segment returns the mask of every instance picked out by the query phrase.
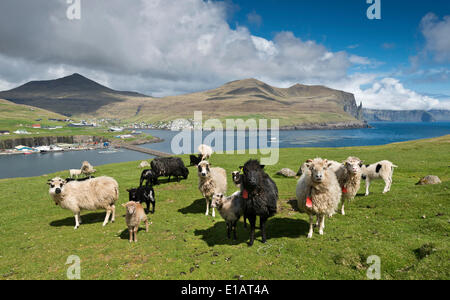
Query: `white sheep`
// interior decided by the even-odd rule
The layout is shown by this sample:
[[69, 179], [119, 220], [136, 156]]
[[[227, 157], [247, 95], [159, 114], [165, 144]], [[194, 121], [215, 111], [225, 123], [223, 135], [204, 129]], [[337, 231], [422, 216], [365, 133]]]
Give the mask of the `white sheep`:
[[78, 176], [80, 176], [82, 172], [80, 169], [70, 169], [69, 171], [70, 175], [70, 178], [78, 178]]
[[345, 210], [344, 208], [346, 200], [353, 200], [360, 188], [361, 178], [361, 169], [363, 162], [359, 158], [355, 157], [348, 157], [343, 163], [339, 169], [335, 172], [340, 185], [342, 189], [342, 201], [341, 214], [345, 216]]
[[104, 176], [83, 181], [72, 181], [68, 182], [58, 177], [52, 179], [47, 182], [50, 186], [49, 193], [56, 205], [60, 205], [64, 209], [69, 209], [75, 214], [75, 229], [79, 228], [81, 221], [80, 212], [83, 210], [88, 210], [92, 211], [100, 209], [106, 209], [106, 216], [103, 225], [105, 227], [112, 212], [111, 222], [115, 222], [115, 203], [118, 199], [119, 193], [118, 183], [112, 178]]
[[[336, 162], [338, 161], [328, 160], [328, 162], [330, 165], [329, 169], [335, 172], [342, 166], [342, 163]], [[303, 163], [300, 167], [297, 173], [297, 176], [301, 176], [304, 172], [308, 172], [309, 170], [307, 163]]]
[[202, 157], [202, 160], [206, 160], [210, 158], [211, 157], [213, 153], [213, 149], [210, 146], [202, 144], [202, 145], [199, 146], [198, 149], [199, 152]]
[[[206, 200], [206, 211], [205, 215], [209, 215], [209, 209], [212, 198], [214, 194], [225, 194], [227, 190], [227, 178], [226, 171], [221, 168], [211, 168], [209, 161], [203, 161], [198, 164], [199, 189], [203, 196]], [[215, 211], [212, 207], [212, 217], [215, 217]]]
[[85, 176], [89, 176], [94, 173], [96, 172], [96, 171], [90, 163], [86, 161], [82, 162], [81, 173], [85, 175]]
[[366, 189], [365, 196], [369, 196], [369, 190], [370, 184], [372, 180], [382, 179], [385, 183], [385, 187], [383, 193], [384, 194], [390, 191], [393, 179], [392, 180], [394, 169], [398, 167], [391, 162], [386, 160], [384, 160], [374, 164], [368, 165], [364, 165], [362, 168], [362, 177], [366, 182]]
[[239, 219], [241, 215], [243, 215], [244, 201], [241, 195], [241, 191], [237, 191], [232, 196], [226, 197], [221, 193], [217, 193], [213, 195], [211, 207], [217, 209], [222, 217], [225, 221], [227, 226], [227, 234], [228, 238], [231, 238], [231, 231], [233, 231], [233, 237], [235, 241], [237, 239], [236, 232], [236, 226]]
[[297, 183], [296, 194], [299, 210], [306, 212], [309, 216], [310, 227], [309, 229], [308, 238], [312, 238], [314, 225], [313, 216], [316, 215], [319, 226], [319, 234], [323, 236], [323, 231], [325, 227], [325, 217], [333, 215], [338, 207], [342, 192], [335, 174], [330, 168], [334, 165], [325, 159], [317, 158], [313, 160], [308, 160], [305, 166], [308, 167], [308, 171], [305, 170]]

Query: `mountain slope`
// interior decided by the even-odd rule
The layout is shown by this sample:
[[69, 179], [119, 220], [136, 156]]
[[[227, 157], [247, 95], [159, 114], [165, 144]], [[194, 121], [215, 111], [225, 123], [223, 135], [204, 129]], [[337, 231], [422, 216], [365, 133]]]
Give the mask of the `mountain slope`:
[[229, 118], [280, 119], [280, 126], [332, 123], [345, 123], [344, 127], [349, 124], [356, 126], [363, 126], [361, 107], [357, 106], [353, 94], [328, 88], [323, 86], [309, 86], [297, 84], [288, 88], [277, 88], [255, 79], [247, 79], [230, 82], [218, 88], [190, 94], [160, 98], [153, 98], [130, 92], [119, 92], [101, 85], [78, 74], [55, 80], [30, 82], [15, 89], [0, 93], [0, 97], [4, 98], [16, 103], [26, 104], [43, 108], [56, 112], [81, 118], [117, 118], [128, 121], [143, 121], [147, 122], [168, 121], [180, 118], [192, 119], [195, 111], [202, 111], [204, 119], [216, 118], [222, 120]]
[[[154, 98], [150, 101], [142, 99], [133, 101], [134, 107], [139, 109], [129, 110], [127, 119], [133, 121], [168, 121], [180, 118], [192, 119], [195, 111], [202, 111], [204, 119], [216, 118], [222, 120], [230, 118], [280, 119], [280, 126], [319, 123], [330, 123], [349, 122], [355, 124], [363, 124], [362, 119], [361, 108], [357, 106], [353, 95], [321, 86], [314, 86], [296, 85], [289, 88], [276, 88], [255, 79], [246, 79], [228, 83], [216, 89], [190, 94], [160, 98]], [[112, 116], [119, 112], [124, 116], [132, 101], [126, 103], [122, 102], [103, 107], [97, 112], [101, 115]]]
[[147, 96], [136, 93], [116, 91], [95, 82], [76, 73], [69, 76], [55, 80], [39, 81], [32, 81], [9, 91], [0, 92], [0, 98], [6, 99], [14, 103], [30, 105], [66, 115], [94, 114], [101, 107], [116, 102], [126, 101], [130, 98], [147, 98]]
[[433, 110], [429, 111], [421, 110], [406, 110], [398, 111], [388, 110], [384, 110], [364, 109], [363, 112], [364, 119], [371, 123], [375, 121], [380, 122], [425, 122], [446, 121], [450, 121], [450, 112], [443, 110]]

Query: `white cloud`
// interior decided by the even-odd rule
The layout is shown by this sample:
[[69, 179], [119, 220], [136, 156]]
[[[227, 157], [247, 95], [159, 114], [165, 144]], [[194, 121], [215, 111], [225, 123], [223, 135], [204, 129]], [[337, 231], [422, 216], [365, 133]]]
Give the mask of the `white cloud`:
[[450, 15], [446, 16], [445, 15], [441, 21], [434, 13], [429, 13], [424, 16], [421, 22], [421, 30], [426, 40], [425, 50], [430, 52], [434, 55], [434, 59], [438, 62], [450, 62]]
[[[222, 2], [195, 0], [136, 0], [132, 2], [119, 0], [99, 1], [82, 1], [82, 16], [80, 21], [69, 21], [66, 17], [67, 3], [62, 0], [37, 1], [15, 0], [1, 0], [0, 8], [0, 89], [6, 89], [33, 79], [50, 79], [77, 72], [118, 90], [133, 90], [157, 96], [171, 95], [214, 88], [233, 80], [254, 77], [273, 85], [285, 87], [297, 83], [325, 85], [355, 93], [357, 99], [372, 107], [395, 108], [399, 107], [397, 95], [402, 97], [402, 107], [408, 108], [428, 105], [432, 100], [402, 88], [397, 84], [377, 79], [379, 75], [367, 74], [348, 75], [350, 67], [374, 67], [379, 63], [368, 58], [350, 54], [345, 51], [334, 52], [317, 42], [296, 37], [292, 32], [280, 32], [271, 40], [253, 35], [246, 27], [230, 28], [227, 22], [227, 5]], [[435, 18], [423, 25], [430, 32], [438, 31]], [[373, 84], [371, 89], [362, 90], [361, 86]]]

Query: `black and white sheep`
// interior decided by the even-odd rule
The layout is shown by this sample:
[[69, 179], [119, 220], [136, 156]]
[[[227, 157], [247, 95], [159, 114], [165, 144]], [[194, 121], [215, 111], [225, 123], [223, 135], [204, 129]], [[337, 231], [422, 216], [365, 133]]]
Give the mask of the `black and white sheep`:
[[244, 213], [251, 225], [250, 238], [249, 245], [252, 246], [255, 238], [256, 216], [260, 216], [260, 226], [262, 234], [262, 242], [265, 243], [267, 239], [266, 232], [266, 220], [276, 214], [277, 210], [278, 190], [276, 184], [264, 170], [264, 166], [257, 160], [249, 160], [241, 169], [243, 170], [242, 179], [242, 197], [244, 200]]
[[393, 175], [394, 169], [398, 167], [391, 162], [386, 160], [384, 160], [374, 164], [362, 166], [362, 178], [366, 183], [366, 189], [365, 196], [369, 196], [369, 189], [371, 181], [381, 179], [385, 182], [385, 187], [383, 193], [384, 194], [390, 191], [393, 180]]
[[165, 158], [157, 158], [151, 161], [151, 167], [156, 177], [168, 177], [168, 181], [170, 182], [170, 177], [176, 177], [177, 181], [181, 177], [187, 179], [189, 174], [189, 170], [185, 167], [183, 162], [181, 158], [175, 157], [169, 157]]
[[146, 203], [147, 208], [147, 212], [150, 212], [150, 203], [152, 206], [152, 214], [156, 213], [155, 212], [156, 197], [155, 192], [152, 186], [140, 186], [140, 187], [126, 190], [129, 194], [129, 201], [142, 203]]
[[81, 221], [80, 212], [83, 210], [88, 210], [92, 211], [100, 209], [106, 209], [106, 216], [103, 223], [103, 227], [108, 223], [110, 215], [112, 214], [111, 222], [114, 222], [115, 218], [115, 203], [119, 197], [119, 190], [118, 183], [111, 177], [102, 176], [102, 177], [95, 178], [83, 181], [74, 181], [68, 182], [58, 177], [52, 179], [47, 182], [50, 186], [49, 193], [56, 205], [60, 205], [62, 208], [71, 210], [75, 216], [75, 229], [79, 228]]
[[146, 181], [145, 187], [156, 185], [158, 181], [158, 177], [156, 174], [156, 172], [151, 169], [147, 169], [142, 171], [140, 179], [140, 187], [142, 186], [144, 181]]

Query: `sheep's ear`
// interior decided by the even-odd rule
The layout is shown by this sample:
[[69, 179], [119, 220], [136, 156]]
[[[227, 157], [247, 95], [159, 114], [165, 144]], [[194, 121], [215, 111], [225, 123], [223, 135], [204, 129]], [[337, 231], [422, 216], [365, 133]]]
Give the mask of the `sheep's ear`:
[[333, 163], [328, 163], [327, 168], [330, 168], [331, 167]]
[[50, 178], [47, 182], [48, 185], [51, 185], [52, 180]]
[[312, 163], [314, 161], [310, 159], [309, 159], [305, 162], [308, 163]]
[[123, 204], [120, 206], [125, 207], [126, 207], [126, 204]]
[[260, 165], [260, 168], [263, 169], [265, 168], [265, 165]]

